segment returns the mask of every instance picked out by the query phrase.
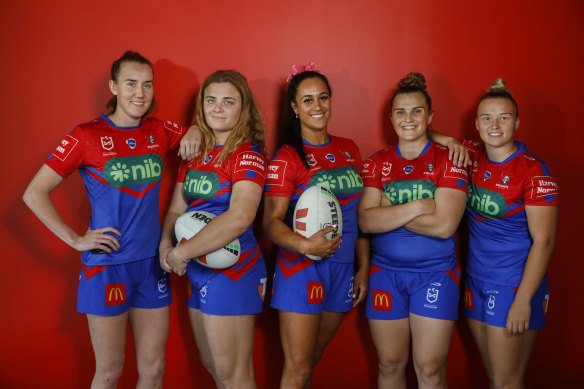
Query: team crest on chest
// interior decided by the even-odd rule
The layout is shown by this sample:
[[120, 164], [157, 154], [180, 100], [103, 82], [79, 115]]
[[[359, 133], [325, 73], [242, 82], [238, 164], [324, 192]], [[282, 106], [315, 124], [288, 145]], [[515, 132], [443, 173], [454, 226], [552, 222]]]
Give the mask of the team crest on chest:
[[113, 139], [114, 138], [107, 136], [103, 136], [105, 137], [101, 137], [101, 144], [103, 149], [108, 150], [112, 150], [114, 146]]
[[330, 154], [326, 154], [326, 158], [330, 161], [334, 163], [335, 161], [335, 157], [334, 155], [329, 153]]
[[128, 138], [126, 141], [127, 145], [132, 149], [134, 149], [136, 147], [136, 143], [135, 139], [131, 138]]
[[428, 172], [433, 172], [433, 164], [429, 163], [428, 162], [427, 167]]
[[389, 175], [391, 171], [392, 163], [387, 162], [383, 162], [382, 167], [382, 174], [383, 176], [387, 176]]
[[403, 169], [406, 174], [409, 174], [413, 172], [414, 168], [412, 165], [407, 165], [409, 166], [404, 167], [404, 169]]
[[508, 184], [510, 181], [510, 177], [506, 175], [501, 179], [501, 182], [504, 184]]
[[315, 166], [317, 162], [313, 154], [307, 154], [306, 156], [309, 166]]
[[489, 171], [485, 171], [484, 176], [484, 181], [486, 181], [491, 177], [491, 173]]

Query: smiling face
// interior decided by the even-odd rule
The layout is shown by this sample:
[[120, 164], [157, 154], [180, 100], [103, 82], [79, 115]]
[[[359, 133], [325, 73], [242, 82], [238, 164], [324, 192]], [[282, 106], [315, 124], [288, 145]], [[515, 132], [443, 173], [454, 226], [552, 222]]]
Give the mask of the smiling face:
[[299, 84], [295, 101], [291, 101], [292, 108], [298, 117], [300, 121], [302, 136], [305, 137], [311, 132], [315, 132], [326, 131], [328, 122], [330, 118], [331, 114], [330, 92], [323, 80], [316, 77], [306, 79]]
[[153, 73], [152, 69], [149, 65], [128, 61], [121, 64], [119, 74], [117, 80], [110, 80], [109, 86], [111, 91], [117, 98], [116, 111], [109, 117], [115, 124], [121, 127], [129, 127], [138, 125], [142, 117], [146, 114], [152, 103], [154, 97], [153, 78]]
[[519, 124], [519, 120], [512, 102], [508, 99], [504, 98], [489, 98], [482, 101], [479, 105], [477, 110], [476, 127], [479, 132], [481, 139], [487, 147], [496, 148], [512, 146], [514, 136]]
[[240, 117], [242, 105], [241, 95], [234, 85], [228, 82], [212, 83], [205, 89], [203, 99], [203, 107], [206, 123], [213, 131], [217, 139], [217, 144], [224, 144], [230, 132], [237, 124]]
[[398, 136], [400, 142], [427, 142], [427, 137], [426, 132], [427, 126], [432, 122], [433, 112], [429, 111], [425, 96], [420, 92], [414, 92], [412, 93], [403, 93], [396, 96], [393, 103], [391, 117], [391, 121]]

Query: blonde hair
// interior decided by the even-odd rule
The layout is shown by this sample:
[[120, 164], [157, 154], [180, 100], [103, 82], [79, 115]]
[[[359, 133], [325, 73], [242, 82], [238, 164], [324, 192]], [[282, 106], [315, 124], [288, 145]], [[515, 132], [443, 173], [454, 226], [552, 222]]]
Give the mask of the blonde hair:
[[514, 107], [516, 112], [516, 116], [518, 117], [518, 107], [517, 103], [512, 95], [507, 88], [505, 80], [501, 78], [498, 78], [492, 82], [489, 89], [487, 89], [485, 94], [480, 98], [479, 105], [483, 101], [489, 99], [501, 98], [506, 99], [510, 101]]
[[217, 158], [217, 162], [221, 162], [227, 158], [243, 143], [250, 141], [257, 143], [258, 147], [265, 153], [266, 152], [265, 139], [265, 125], [257, 103], [253, 95], [245, 77], [239, 72], [231, 70], [223, 70], [214, 72], [205, 79], [198, 93], [195, 117], [197, 123], [202, 133], [202, 143], [200, 148], [202, 151], [200, 158], [203, 161], [216, 144], [216, 138], [212, 130], [206, 122], [203, 106], [205, 90], [210, 84], [227, 82], [233, 85], [239, 91], [241, 98], [241, 113], [238, 121], [230, 133], [224, 145]]

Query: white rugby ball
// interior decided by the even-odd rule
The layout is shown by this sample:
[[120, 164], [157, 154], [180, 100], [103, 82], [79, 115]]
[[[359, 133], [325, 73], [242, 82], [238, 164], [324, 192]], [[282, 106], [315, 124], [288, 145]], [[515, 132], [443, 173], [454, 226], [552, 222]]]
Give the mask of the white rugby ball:
[[[293, 231], [307, 238], [308, 238], [320, 230], [333, 225], [337, 228], [326, 235], [327, 239], [333, 239], [342, 233], [342, 216], [340, 204], [334, 194], [329, 190], [320, 186], [312, 186], [305, 190], [298, 200], [294, 210], [293, 221]], [[314, 255], [306, 255], [313, 260], [319, 260], [322, 258]]]
[[[180, 216], [175, 223], [175, 234], [179, 244], [189, 239], [195, 235], [212, 220], [216, 217], [214, 214], [204, 211], [189, 211]], [[238, 237], [231, 242], [219, 249], [206, 255], [194, 259], [200, 264], [209, 268], [220, 269], [226, 268], [235, 264], [239, 258], [240, 254], [240, 243]]]

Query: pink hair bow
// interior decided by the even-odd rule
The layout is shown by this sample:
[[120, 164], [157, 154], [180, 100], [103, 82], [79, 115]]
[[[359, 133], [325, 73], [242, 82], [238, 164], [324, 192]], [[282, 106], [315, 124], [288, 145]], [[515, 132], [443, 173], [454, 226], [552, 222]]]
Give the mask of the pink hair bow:
[[294, 76], [300, 73], [302, 73], [306, 71], [313, 71], [318, 72], [317, 68], [317, 64], [313, 61], [311, 61], [310, 64], [305, 67], [300, 65], [292, 65], [292, 69], [290, 74], [287, 79], [287, 83], [289, 83]]

